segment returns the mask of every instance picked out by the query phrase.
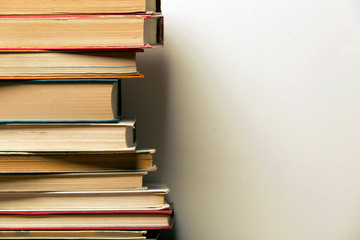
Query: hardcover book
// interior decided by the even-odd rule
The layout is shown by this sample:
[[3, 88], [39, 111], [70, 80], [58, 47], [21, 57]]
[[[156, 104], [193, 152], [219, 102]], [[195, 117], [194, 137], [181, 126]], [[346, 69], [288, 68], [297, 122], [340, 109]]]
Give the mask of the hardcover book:
[[150, 210], [159, 209], [166, 209], [170, 207], [165, 201], [165, 196], [169, 191], [168, 187], [160, 186], [154, 186], [147, 189], [134, 189], [112, 190], [80, 191], [18, 191], [0, 192], [0, 212], [8, 211], [12, 212], [23, 211], [65, 211], [69, 210], [74, 211], [80, 211], [87, 210], [91, 211], [96, 210], [105, 210], [144, 209]]
[[10, 0], [12, 1], [0, 0], [0, 15], [13, 15], [36, 14], [102, 14], [106, 13], [108, 14], [131, 13], [149, 13], [160, 12], [160, 0], [104, 0], [100, 1], [86, 0], [38, 0]]
[[114, 151], [116, 152], [103, 151], [87, 152], [83, 151], [79, 152], [51, 152], [47, 151], [41, 152], [0, 152], [0, 173], [53, 173], [66, 172], [70, 173], [75, 172], [99, 172], [138, 171], [153, 171], [157, 169], [153, 164], [153, 155], [156, 151], [153, 149], [137, 149], [134, 151], [128, 152]]
[[144, 77], [137, 72], [136, 61], [136, 51], [90, 51], [84, 50], [72, 51], [68, 51], [47, 51], [25, 52], [20, 52], [6, 51], [0, 52], [0, 79], [5, 79], [9, 80], [18, 79], [34, 79], [73, 78], [127, 78]]
[[0, 151], [31, 151], [35, 152], [60, 151], [68, 152], [69, 151], [134, 151], [136, 146], [135, 129], [135, 118], [123, 118], [117, 123], [9, 123], [0, 125]]
[[0, 192], [15, 192], [54, 191], [92, 191], [99, 190], [103, 191], [108, 190], [141, 189], [147, 189], [143, 185], [143, 176], [147, 174], [147, 172], [132, 171], [130, 172], [108, 172], [86, 173], [46, 173], [48, 174], [32, 173], [16, 174], [12, 173], [0, 174]]
[[86, 230], [152, 230], [171, 229], [172, 225], [172, 215], [173, 211], [170, 203], [170, 209], [162, 210], [97, 210], [75, 211], [0, 211], [0, 231], [44, 231], [48, 230], [55, 231], [62, 231], [71, 230], [75, 231]]
[[25, 50], [48, 49], [120, 49], [148, 48], [153, 46], [162, 45], [162, 25], [163, 19], [161, 15], [128, 15], [44, 15], [0, 16], [0, 50]]
[[120, 84], [117, 79], [70, 79], [68, 80], [34, 80], [22, 81], [18, 80], [10, 81], [0, 81], [0, 122], [118, 122], [119, 110], [121, 104], [119, 95]]

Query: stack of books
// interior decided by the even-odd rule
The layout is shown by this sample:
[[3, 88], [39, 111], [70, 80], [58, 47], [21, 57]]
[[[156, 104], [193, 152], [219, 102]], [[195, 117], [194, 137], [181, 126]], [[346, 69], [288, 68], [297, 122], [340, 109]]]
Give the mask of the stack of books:
[[0, 143], [0, 239], [156, 239], [162, 229], [171, 229], [173, 206], [164, 200], [169, 190], [166, 186], [155, 184], [144, 185], [143, 176], [157, 169], [153, 162], [154, 149], [139, 149], [136, 145], [135, 117], [121, 117], [121, 78], [141, 78], [136, 66], [136, 54], [147, 48], [161, 46], [163, 42], [163, 21], [158, 0], [112, 0], [102, 1], [80, 0], [50, 0], [32, 1], [15, 0], [1, 3], [0, 16]]

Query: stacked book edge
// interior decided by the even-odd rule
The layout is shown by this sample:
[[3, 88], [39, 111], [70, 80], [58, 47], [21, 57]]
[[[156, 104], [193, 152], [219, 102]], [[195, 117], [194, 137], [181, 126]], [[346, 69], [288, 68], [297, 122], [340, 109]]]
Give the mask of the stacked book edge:
[[160, 230], [172, 228], [173, 205], [165, 200], [170, 188], [160, 184], [144, 184], [144, 176], [157, 170], [153, 160], [154, 149], [137, 149], [135, 117], [122, 117], [121, 105], [121, 78], [140, 78], [145, 77], [137, 70], [136, 55], [147, 48], [160, 47], [163, 43], [163, 17], [161, 13], [159, 0], [133, 0], [97, 2], [86, 0], [41, 0], [36, 2], [15, 0], [1, 5], [0, 15], [0, 125], [0, 239], [158, 239]]

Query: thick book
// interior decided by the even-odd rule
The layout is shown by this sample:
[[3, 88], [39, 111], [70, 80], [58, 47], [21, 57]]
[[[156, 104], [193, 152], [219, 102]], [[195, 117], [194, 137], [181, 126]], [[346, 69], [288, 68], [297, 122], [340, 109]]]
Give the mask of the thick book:
[[57, 79], [76, 78], [140, 78], [144, 76], [138, 73], [136, 65], [136, 51], [107, 51], [103, 50], [95, 51], [89, 51], [85, 50], [79, 51], [48, 51], [26, 52], [22, 52], [4, 51], [0, 52], [0, 79], [5, 79], [9, 80], [18, 79], [50, 79], [55, 78]]
[[42, 191], [20, 191], [0, 192], [0, 211], [62, 211], [107, 210], [141, 209], [166, 209], [170, 207], [165, 201], [165, 196], [170, 190], [164, 186], [151, 186], [147, 189], [135, 189], [113, 190], [79, 191], [50, 191], [46, 192]]
[[105, 210], [69, 211], [0, 211], [0, 231], [25, 231], [30, 230], [34, 231], [39, 230], [43, 231], [50, 230], [54, 231], [59, 230], [63, 231], [68, 230], [78, 231], [83, 230], [153, 230], [172, 229], [172, 214], [173, 212], [172, 203], [170, 209], [160, 210]]
[[0, 15], [12, 15], [35, 14], [95, 14], [106, 13], [110, 14], [129, 13], [149, 13], [160, 12], [160, 0], [108, 0], [104, 1], [82, 0], [32, 0], [12, 0], [10, 1], [0, 0]]
[[[0, 122], [98, 122], [118, 122], [120, 102], [119, 104], [119, 83], [117, 79], [69, 79], [67, 80], [28, 80], [0, 81]], [[2, 66], [0, 64], [0, 71]]]
[[38, 191], [79, 191], [110, 190], [133, 189], [146, 189], [143, 185], [143, 176], [147, 174], [147, 172], [141, 172], [133, 171], [131, 172], [110, 172], [88, 173], [56, 173], [38, 174], [34, 173], [18, 174], [10, 173], [4, 174], [0, 174], [0, 192]]
[[136, 146], [135, 129], [135, 118], [122, 118], [118, 123], [9, 123], [0, 125], [0, 151], [28, 151], [32, 152], [63, 151], [67, 152], [70, 151], [134, 151]]
[[65, 239], [70, 240], [95, 239], [98, 240], [100, 239], [105, 240], [135, 240], [156, 239], [160, 231], [152, 231], [148, 233], [147, 231], [129, 231], [107, 230], [84, 230], [82, 231], [0, 231], [0, 239], [23, 239], [42, 240], [46, 239], [61, 240]]
[[92, 172], [139, 171], [152, 171], [157, 169], [153, 164], [153, 155], [156, 151], [153, 149], [137, 149], [133, 152], [110, 152], [106, 151], [84, 152], [0, 152], [0, 173], [53, 173]]
[[121, 49], [147, 48], [162, 45], [163, 41], [163, 19], [161, 15], [125, 15], [35, 15], [13, 16], [0, 16], [0, 50], [25, 50], [48, 49]]

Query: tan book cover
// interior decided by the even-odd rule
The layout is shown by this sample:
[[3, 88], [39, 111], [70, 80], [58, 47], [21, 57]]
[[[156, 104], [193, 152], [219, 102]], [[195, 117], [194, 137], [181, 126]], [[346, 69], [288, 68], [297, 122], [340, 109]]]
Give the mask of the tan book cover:
[[102, 14], [106, 13], [108, 14], [131, 13], [152, 13], [160, 11], [160, 0], [103, 0], [99, 1], [87, 0], [15, 0], [8, 1], [0, 0], [0, 15], [12, 15], [35, 14]]
[[4, 174], [11, 173], [59, 173], [87, 172], [132, 171], [153, 171], [157, 169], [153, 164], [153, 155], [156, 151], [153, 149], [137, 149], [134, 151], [127, 152], [117, 151], [83, 151], [79, 152], [75, 151], [71, 152], [51, 152], [47, 151], [39, 152], [25, 152], [21, 151], [17, 152], [0, 152], [0, 173]]
[[8, 16], [0, 15], [0, 50], [20, 50], [43, 49], [61, 50], [72, 49], [128, 49], [147, 48], [162, 45], [163, 41], [163, 19], [161, 15], [125, 15], [36, 15]]
[[[0, 122], [98, 122], [117, 122], [119, 117], [119, 107], [121, 103], [119, 95], [119, 83], [117, 79], [78, 79], [56, 80], [53, 79], [49, 80], [11, 81], [0, 81]], [[1, 53], [0, 55], [0, 63], [1, 61]], [[2, 67], [0, 64], [0, 71]]]
[[0, 151], [19, 151], [40, 152], [57, 151], [61, 152], [78, 151], [134, 151], [136, 146], [135, 129], [135, 118], [123, 118], [117, 123], [11, 123], [0, 125]]
[[115, 51], [103, 50], [93, 51], [89, 50], [67, 51], [47, 51], [30, 51], [26, 52], [12, 51], [0, 51], [0, 79], [14, 80], [15, 79], [52, 79], [97, 78], [117, 78], [144, 77], [137, 72], [136, 62], [136, 53], [142, 50], [132, 51]]
[[161, 185], [149, 185], [149, 187], [145, 189], [102, 190], [90, 191], [18, 191], [0, 192], [0, 207], [1, 211], [61, 211], [108, 210], [118, 210], [141, 209], [146, 209], [150, 210], [159, 209], [166, 209], [170, 207], [165, 201], [165, 196], [169, 191], [168, 187]]

